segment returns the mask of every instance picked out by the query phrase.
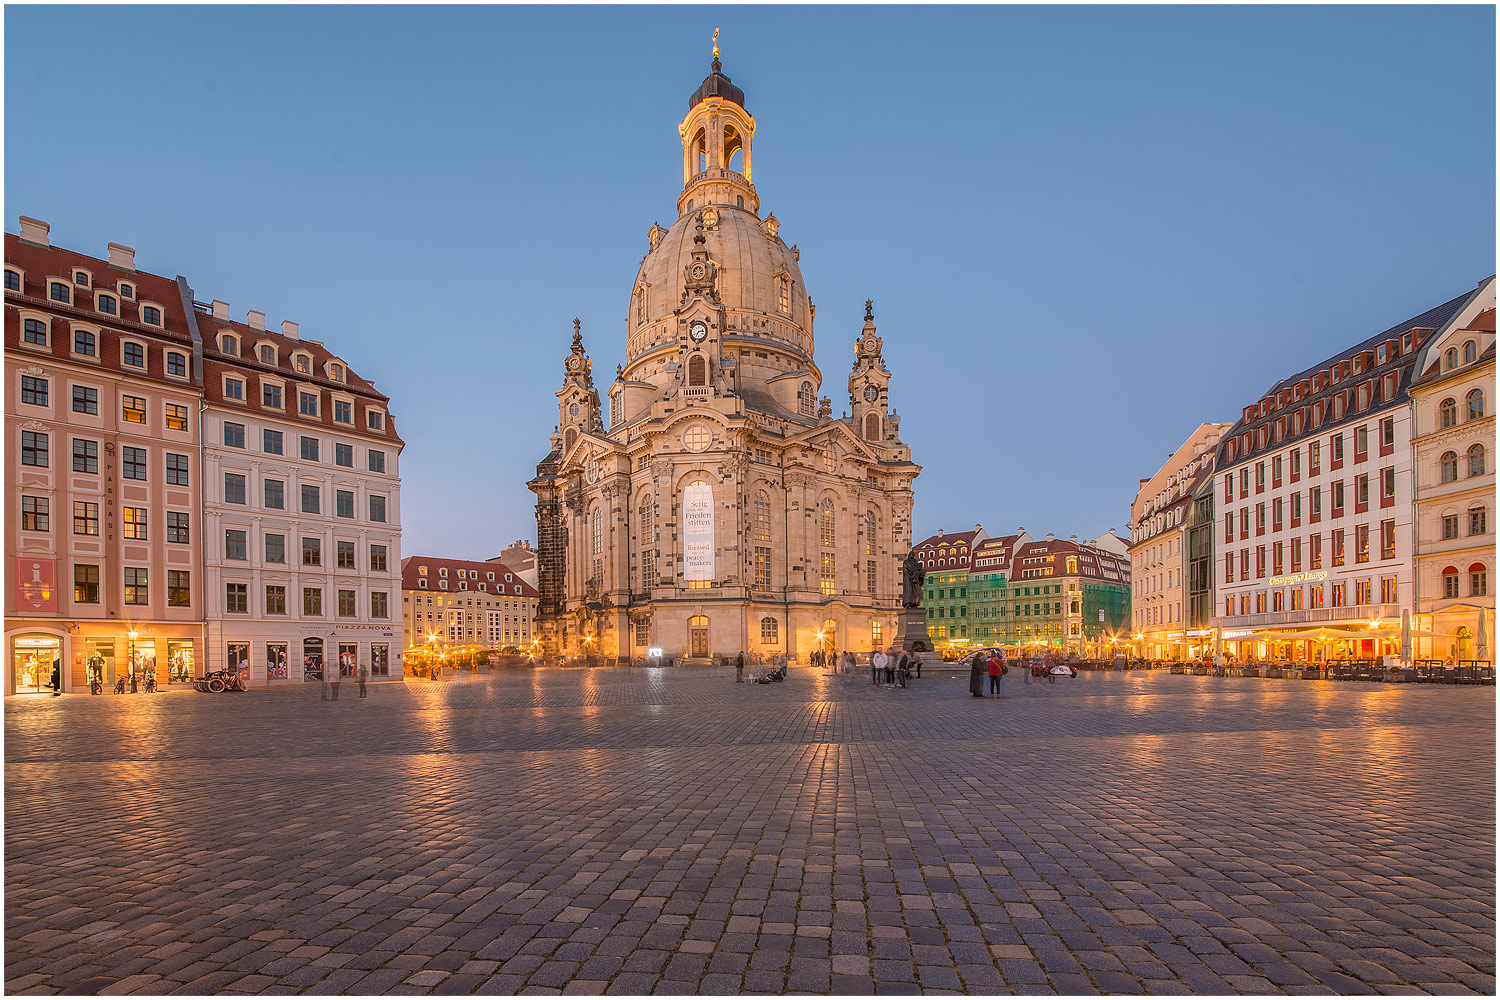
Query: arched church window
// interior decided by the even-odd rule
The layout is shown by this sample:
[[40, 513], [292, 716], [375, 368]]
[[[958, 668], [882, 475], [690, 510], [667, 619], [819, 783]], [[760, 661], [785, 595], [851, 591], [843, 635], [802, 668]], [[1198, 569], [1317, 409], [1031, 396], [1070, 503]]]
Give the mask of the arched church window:
[[571, 449], [577, 436], [577, 430], [570, 428], [565, 432], [564, 441], [564, 452]]
[[700, 354], [696, 354], [689, 358], [688, 371], [688, 385], [693, 386], [707, 386], [707, 362], [705, 357]]
[[800, 414], [811, 416], [815, 411], [815, 398], [811, 382], [803, 382], [799, 388], [798, 393], [798, 405]]
[[754, 537], [756, 541], [770, 542], [771, 506], [768, 494], [763, 490], [757, 492], [754, 500], [753, 511]]
[[603, 529], [602, 508], [596, 505], [591, 512], [590, 527], [592, 550], [593, 555], [601, 555], [603, 551]]
[[637, 288], [635, 295], [636, 326], [644, 325], [646, 317], [645, 312], [645, 292], [644, 288]]
[[641, 589], [647, 589], [655, 583], [655, 562], [654, 496], [648, 492], [642, 494], [638, 502], [638, 523], [641, 575]]
[[789, 279], [784, 276], [778, 276], [776, 281], [778, 308], [782, 313], [790, 313], [790, 284]]
[[836, 465], [836, 460], [834, 452], [831, 447], [826, 447], [823, 451], [823, 462], [826, 472], [831, 473], [835, 471]]
[[867, 441], [878, 441], [880, 436], [880, 422], [879, 415], [875, 413], [868, 413], [865, 419], [865, 431], [864, 436]]
[[866, 555], [872, 557], [877, 554], [876, 528], [876, 517], [874, 511], [869, 511], [865, 516], [865, 541]]
[[833, 548], [836, 538], [836, 525], [834, 507], [832, 500], [826, 498], [820, 503], [819, 520], [820, 543], [822, 547]]

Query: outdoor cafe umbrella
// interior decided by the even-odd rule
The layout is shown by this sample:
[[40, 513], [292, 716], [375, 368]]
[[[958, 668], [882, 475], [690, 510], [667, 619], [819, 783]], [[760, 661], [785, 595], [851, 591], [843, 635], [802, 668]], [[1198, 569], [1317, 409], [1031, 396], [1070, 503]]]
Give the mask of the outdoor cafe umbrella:
[[1482, 608], [1479, 617], [1479, 624], [1476, 642], [1476, 650], [1478, 659], [1486, 662], [1489, 658], [1489, 642], [1487, 630], [1487, 617]]
[[1217, 656], [1222, 652], [1222, 628], [1217, 626], [1214, 628], [1214, 655]]
[[1412, 643], [1410, 613], [1409, 609], [1403, 609], [1402, 613], [1401, 634], [1401, 657], [1403, 664], [1409, 664], [1412, 658]]

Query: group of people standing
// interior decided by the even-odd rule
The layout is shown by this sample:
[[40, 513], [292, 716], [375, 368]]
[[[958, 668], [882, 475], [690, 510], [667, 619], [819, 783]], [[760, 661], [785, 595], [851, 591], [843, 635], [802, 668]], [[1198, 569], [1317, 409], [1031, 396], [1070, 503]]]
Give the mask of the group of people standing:
[[[904, 688], [909, 677], [913, 675], [919, 679], [921, 675], [921, 660], [903, 650], [897, 655], [878, 650], [871, 655], [872, 675], [872, 682], [875, 686], [894, 685]], [[851, 670], [853, 665], [853, 655], [848, 653]]]
[[[336, 669], [325, 673], [322, 682], [322, 688], [320, 700], [339, 700], [340, 683], [342, 671]], [[358, 697], [363, 698], [367, 697], [367, 685], [369, 674], [368, 664], [361, 661], [354, 673], [359, 689]]]
[[988, 697], [999, 698], [1001, 686], [1000, 681], [1009, 669], [1002, 651], [994, 651], [987, 656], [982, 653], [975, 655], [971, 661], [970, 682], [971, 696], [979, 698], [986, 697], [984, 678], [988, 677]]

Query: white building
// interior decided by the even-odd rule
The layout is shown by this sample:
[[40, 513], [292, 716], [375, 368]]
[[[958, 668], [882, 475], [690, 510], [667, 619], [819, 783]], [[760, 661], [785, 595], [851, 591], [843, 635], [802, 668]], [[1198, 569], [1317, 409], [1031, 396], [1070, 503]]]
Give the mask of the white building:
[[266, 329], [263, 314], [251, 311], [246, 322], [230, 321], [227, 304], [215, 301], [208, 310], [195, 303], [191, 315], [203, 343], [204, 408], [202, 414], [205, 591], [208, 668], [248, 664], [251, 684], [294, 683], [321, 678], [325, 664], [336, 664], [346, 677], [364, 660], [373, 676], [400, 676], [400, 487], [398, 458], [403, 445], [389, 413], [389, 400], [319, 342], [300, 338], [297, 323], [283, 322], [280, 333]]
[[1282, 658], [1305, 661], [1398, 655], [1401, 611], [1413, 608], [1413, 486], [1411, 409], [1407, 393], [1420, 350], [1471, 298], [1468, 292], [1274, 384], [1258, 401], [1244, 407], [1242, 416], [1220, 444], [1216, 462], [1217, 612], [1214, 620], [1230, 650], [1242, 658]]
[[[1495, 597], [1489, 581], [1494, 569], [1496, 536], [1492, 519], [1495, 495], [1495, 418], [1493, 413], [1495, 378], [1495, 281], [1487, 278], [1452, 319], [1429, 340], [1419, 356], [1411, 389], [1416, 477], [1415, 659], [1494, 660]], [[1487, 651], [1480, 648], [1480, 638], [1487, 638]], [[1480, 616], [1486, 621], [1481, 637]]]

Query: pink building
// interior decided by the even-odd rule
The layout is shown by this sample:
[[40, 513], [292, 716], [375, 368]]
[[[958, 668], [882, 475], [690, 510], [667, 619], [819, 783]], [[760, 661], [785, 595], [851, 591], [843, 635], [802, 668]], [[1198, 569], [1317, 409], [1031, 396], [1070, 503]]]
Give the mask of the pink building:
[[199, 410], [202, 396], [193, 374], [200, 362], [177, 281], [137, 270], [131, 248], [110, 243], [106, 260], [51, 246], [47, 224], [22, 217], [20, 236], [5, 236], [5, 422], [8, 454], [5, 538], [10, 582], [5, 593], [6, 695], [32, 691], [86, 691], [92, 676], [111, 686], [117, 677], [153, 673], [162, 685], [192, 677], [203, 655]]

